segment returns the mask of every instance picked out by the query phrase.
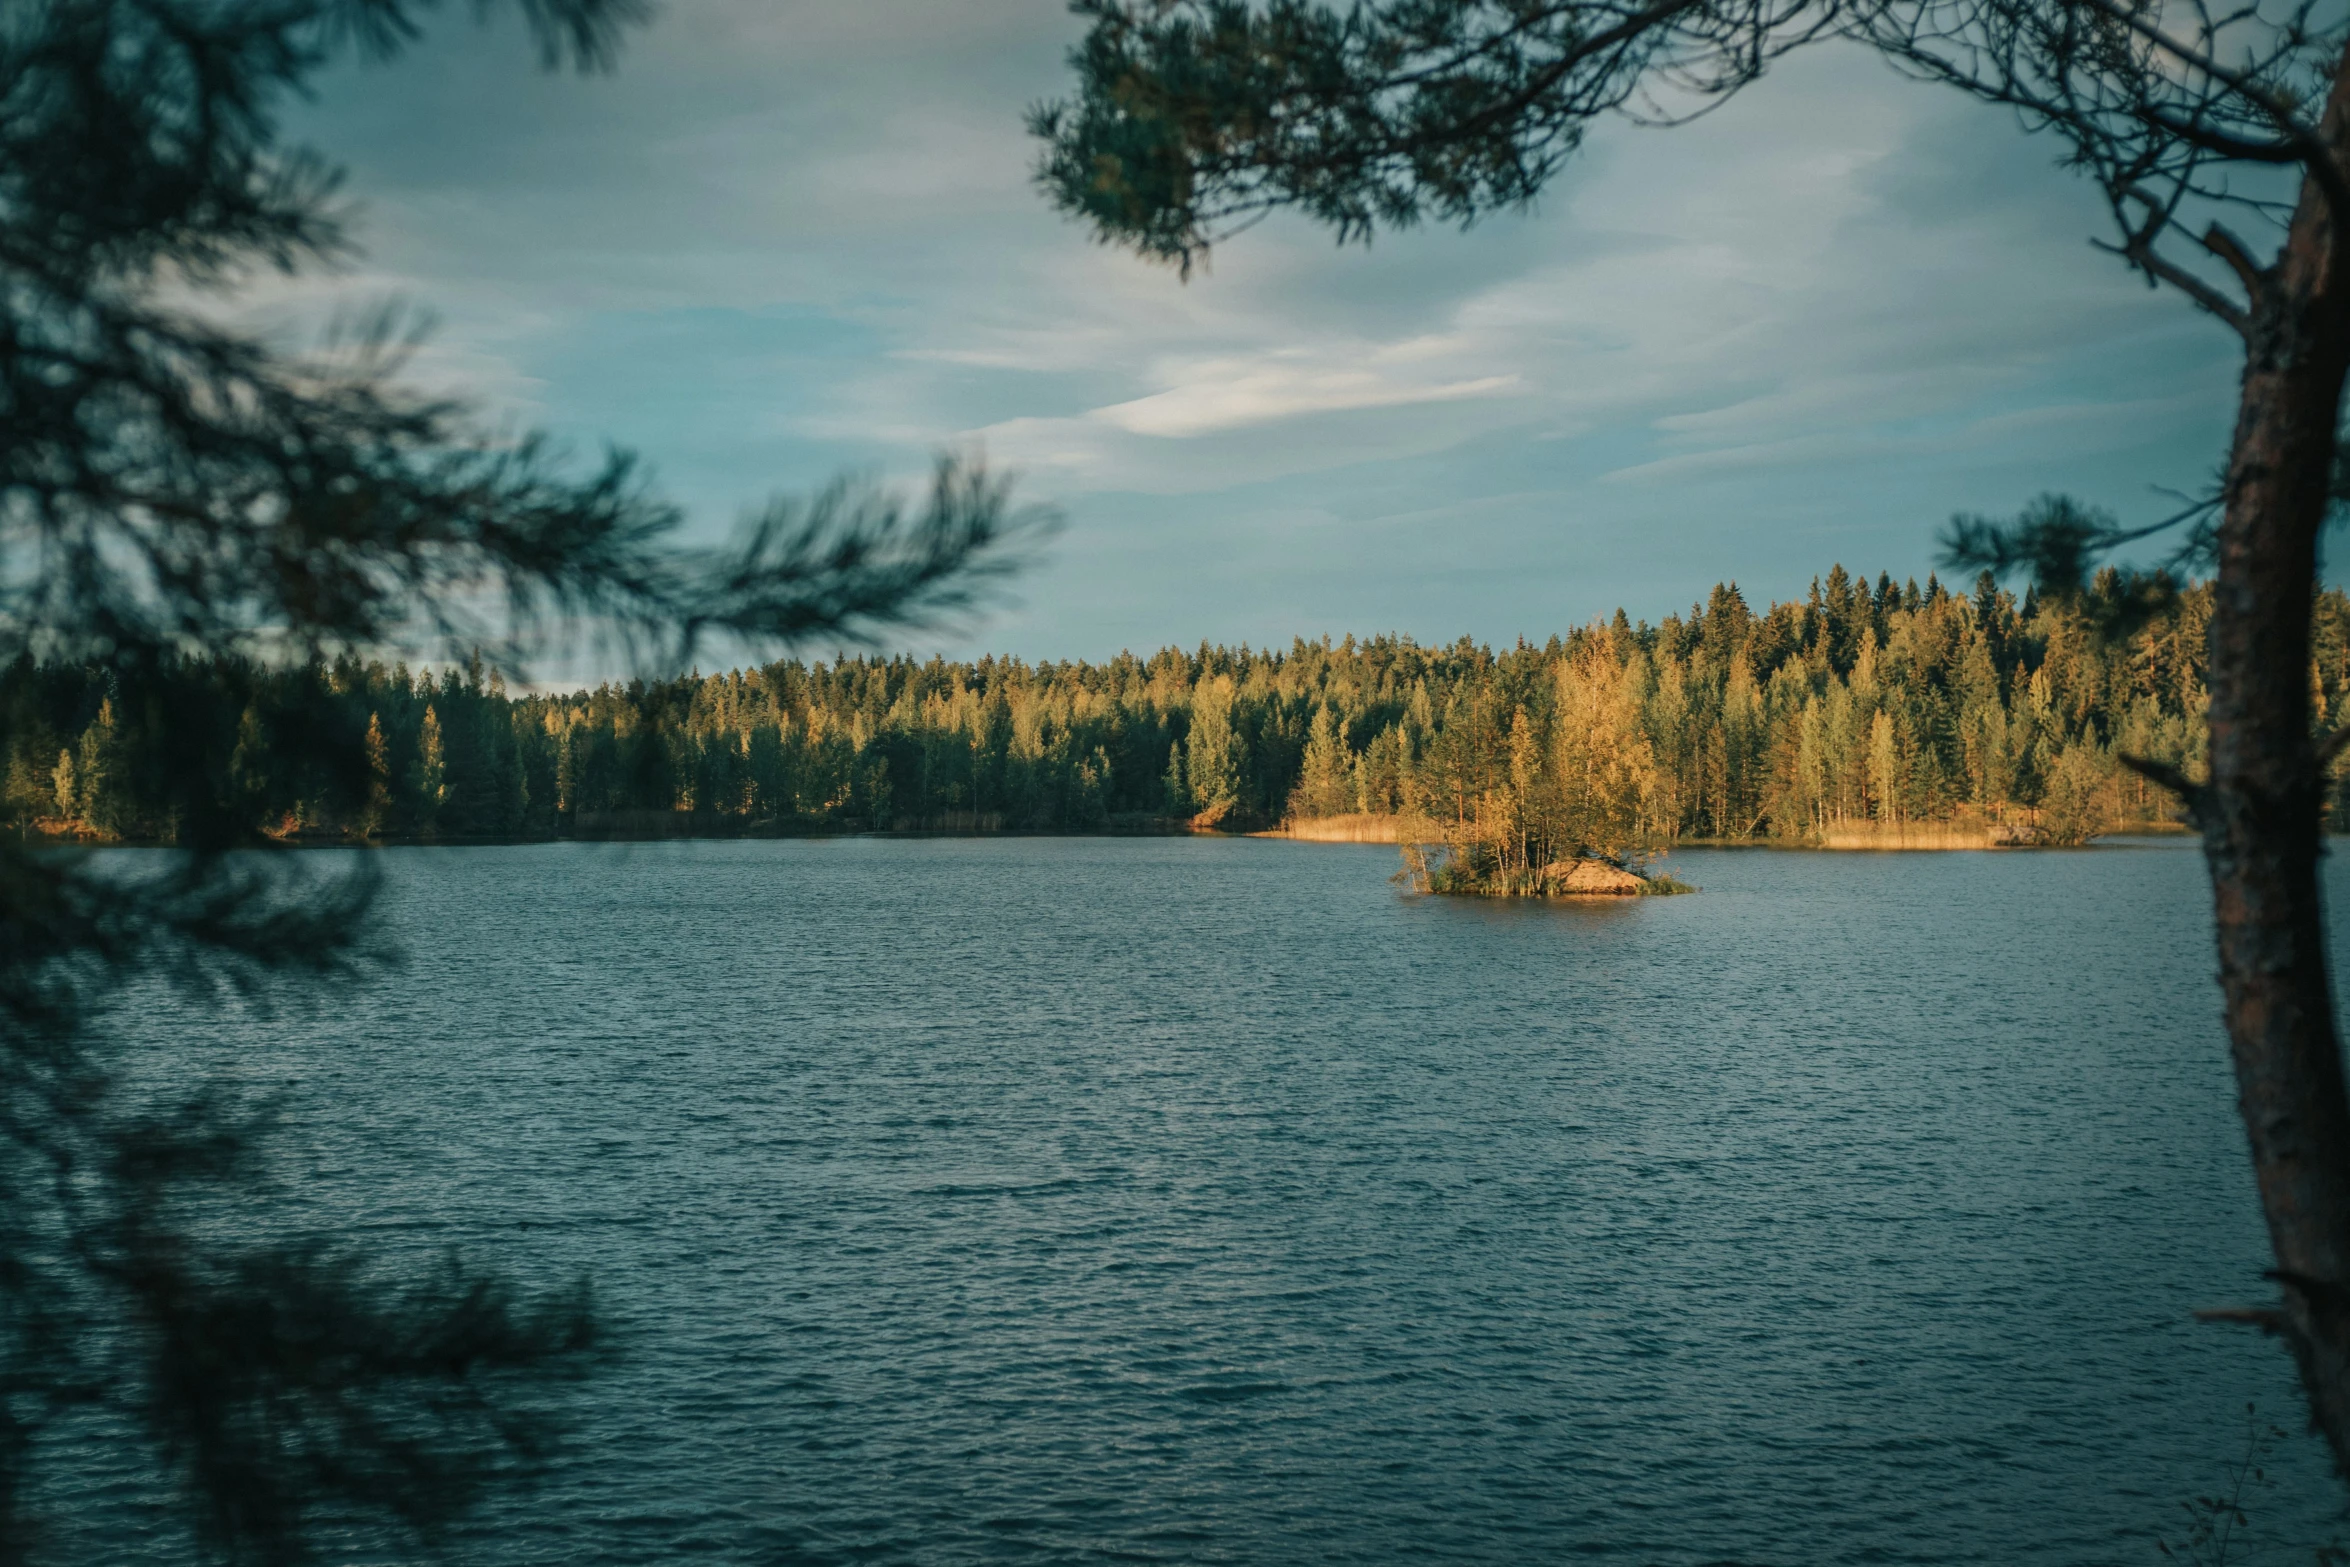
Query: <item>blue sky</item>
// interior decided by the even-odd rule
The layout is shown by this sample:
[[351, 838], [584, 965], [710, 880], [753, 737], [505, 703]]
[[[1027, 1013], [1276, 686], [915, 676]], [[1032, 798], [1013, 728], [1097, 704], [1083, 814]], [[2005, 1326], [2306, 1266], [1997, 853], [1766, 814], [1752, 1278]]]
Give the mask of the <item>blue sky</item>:
[[1832, 562], [1924, 577], [1937, 528], [1955, 511], [2011, 512], [2041, 490], [2065, 490], [2136, 520], [2168, 509], [2156, 486], [2196, 486], [2219, 459], [2232, 407], [2227, 333], [2097, 254], [2098, 197], [2009, 117], [1835, 47], [1793, 59], [1720, 113], [1675, 131], [1604, 125], [1533, 212], [1336, 249], [1325, 232], [1277, 219], [1231, 242], [1192, 281], [1092, 244], [1034, 193], [1022, 109], [1066, 89], [1062, 54], [1078, 30], [1055, 0], [670, 0], [609, 77], [540, 74], [518, 29], [448, 17], [397, 63], [338, 69], [294, 128], [349, 168], [363, 262], [255, 307], [293, 324], [321, 305], [397, 297], [430, 308], [439, 322], [416, 374], [582, 443], [631, 446], [712, 536], [774, 492], [808, 492], [839, 472], [915, 476], [939, 449], [978, 450], [1067, 515], [1064, 532], [983, 621], [915, 640], [950, 651], [1097, 658], [1128, 648], [1401, 630], [1424, 641], [1540, 639], [1620, 605], [1654, 620], [1734, 578], [1754, 601], [1796, 595]]

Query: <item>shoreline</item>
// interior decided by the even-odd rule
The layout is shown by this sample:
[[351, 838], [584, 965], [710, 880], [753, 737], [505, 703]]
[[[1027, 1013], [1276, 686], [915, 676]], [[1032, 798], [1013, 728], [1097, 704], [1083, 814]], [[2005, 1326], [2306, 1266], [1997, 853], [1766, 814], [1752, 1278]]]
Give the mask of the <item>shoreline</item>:
[[[1401, 847], [1396, 818], [1358, 815], [1233, 830], [1165, 816], [1114, 820], [1094, 830], [1078, 832], [971, 824], [878, 827], [853, 820], [826, 824], [760, 822], [729, 828], [679, 812], [677, 823], [598, 822], [588, 830], [547, 834], [450, 836], [403, 834], [366, 837], [326, 833], [273, 835], [245, 847], [293, 849], [456, 848], [571, 843], [617, 844], [870, 837], [906, 839], [1115, 838], [1205, 837]], [[1684, 838], [1662, 847], [1662, 855], [1685, 849], [1847, 853], [1918, 853], [2096, 847], [2117, 839], [2146, 838], [2193, 841], [2194, 830], [2169, 821], [2125, 823], [2078, 844], [2060, 845], [1998, 839], [1990, 826], [1967, 823], [1906, 823], [1882, 832], [1861, 824], [1816, 838]], [[164, 839], [101, 839], [18, 829], [20, 842], [64, 848], [180, 849], [186, 846]]]
[[[1881, 824], [1866, 821], [1841, 824], [1813, 837], [1683, 838], [1663, 847], [1664, 854], [1682, 848], [1796, 850], [1818, 852], [1944, 852], [2077, 847], [2116, 837], [2194, 837], [2193, 829], [2171, 821], [2129, 821], [2074, 845], [2038, 843], [2031, 838], [2033, 824], [1990, 821], [1960, 817], [1942, 821]], [[1296, 841], [1400, 844], [1399, 817], [1356, 815], [1298, 821], [1247, 835]]]

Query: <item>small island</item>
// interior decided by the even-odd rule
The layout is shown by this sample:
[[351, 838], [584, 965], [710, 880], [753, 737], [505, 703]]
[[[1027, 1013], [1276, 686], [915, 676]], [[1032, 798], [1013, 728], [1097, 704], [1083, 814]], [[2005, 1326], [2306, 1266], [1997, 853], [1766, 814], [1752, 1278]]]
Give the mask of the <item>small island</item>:
[[1556, 860], [1530, 871], [1505, 869], [1498, 856], [1479, 847], [1407, 843], [1402, 846], [1406, 866], [1398, 878], [1416, 891], [1443, 895], [1585, 899], [1678, 895], [1700, 890], [1670, 874], [1653, 869], [1652, 862], [1641, 856], [1592, 853]]

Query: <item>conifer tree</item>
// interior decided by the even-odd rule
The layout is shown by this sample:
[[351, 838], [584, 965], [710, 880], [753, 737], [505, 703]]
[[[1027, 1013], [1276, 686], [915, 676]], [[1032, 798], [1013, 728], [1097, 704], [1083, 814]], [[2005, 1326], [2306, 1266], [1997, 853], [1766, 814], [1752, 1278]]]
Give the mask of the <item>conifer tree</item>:
[[116, 723], [112, 697], [102, 698], [96, 719], [84, 733], [78, 748], [74, 773], [74, 815], [87, 831], [102, 837], [115, 837], [123, 823], [113, 794], [120, 781], [115, 776]]
[[1216, 821], [1240, 806], [1241, 762], [1239, 740], [1233, 724], [1235, 696], [1232, 679], [1220, 674], [1202, 683], [1194, 695], [1191, 727], [1184, 746], [1183, 780], [1197, 813]]
[[[516, 664], [562, 640], [667, 665], [713, 635], [779, 643], [902, 622], [962, 604], [1039, 522], [975, 465], [942, 461], [922, 500], [839, 484], [808, 501], [775, 501], [725, 550], [677, 545], [678, 511], [651, 494], [624, 453], [583, 468], [542, 438], [512, 439], [403, 381], [399, 322], [299, 356], [225, 323], [222, 298], [251, 279], [347, 258], [333, 168], [282, 137], [281, 112], [348, 54], [396, 55], [433, 8], [416, 0], [23, 0], [0, 10], [0, 676], [25, 688], [58, 671], [145, 696], [134, 779], [113, 736], [133, 715], [113, 702], [61, 763], [51, 712], [0, 703], [12, 788], [33, 745], [61, 810], [95, 833], [122, 831], [131, 792], [186, 851], [144, 878], [0, 835], [0, 1564], [25, 1560], [40, 1540], [38, 1472], [98, 1426], [140, 1442], [178, 1501], [183, 1543], [235, 1559], [290, 1563], [309, 1554], [331, 1519], [337, 1555], [384, 1560], [434, 1532], [543, 1448], [536, 1384], [582, 1361], [593, 1328], [576, 1293], [531, 1300], [473, 1270], [387, 1277], [344, 1237], [305, 1235], [252, 1204], [234, 1230], [194, 1222], [194, 1197], [262, 1191], [261, 1123], [226, 1089], [146, 1108], [125, 1097], [136, 1047], [111, 1005], [143, 976], [179, 986], [189, 999], [338, 982], [373, 963], [370, 869], [330, 883], [256, 848], [263, 825], [237, 775], [349, 812], [368, 799], [376, 756], [358, 724], [285, 723], [264, 734], [259, 774], [236, 766], [237, 690], [278, 670], [407, 640], [448, 655], [478, 643]], [[644, 9], [631, 0], [518, 0], [548, 64], [602, 68]]]
[[1871, 719], [1867, 761], [1869, 793], [1873, 814], [1879, 821], [1897, 821], [1901, 818], [1899, 773], [1894, 721], [1889, 713], [1879, 709]]
[[1297, 817], [1326, 817], [1347, 814], [1355, 809], [1354, 758], [1339, 730], [1337, 717], [1327, 703], [1317, 705], [1302, 762], [1298, 784], [1290, 799], [1290, 814]]
[[427, 705], [419, 733], [418, 755], [413, 792], [417, 803], [419, 826], [429, 834], [437, 825], [448, 791], [445, 746], [436, 707]]
[[259, 817], [265, 810], [270, 783], [271, 761], [268, 742], [258, 709], [248, 702], [240, 714], [235, 742], [230, 758], [229, 786], [242, 800], [244, 809]]
[[372, 838], [381, 834], [388, 820], [391, 807], [391, 781], [388, 743], [384, 734], [379, 712], [370, 710], [364, 742], [365, 748], [367, 785], [360, 830], [362, 837]]

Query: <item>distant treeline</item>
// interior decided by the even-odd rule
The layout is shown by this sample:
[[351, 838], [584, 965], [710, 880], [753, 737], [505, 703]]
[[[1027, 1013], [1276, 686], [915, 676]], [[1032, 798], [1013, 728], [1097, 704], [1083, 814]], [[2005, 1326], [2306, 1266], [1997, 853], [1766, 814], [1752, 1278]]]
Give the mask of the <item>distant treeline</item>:
[[[1804, 599], [1753, 611], [1733, 585], [1654, 627], [1617, 615], [1541, 646], [1424, 648], [1396, 637], [1119, 657], [1102, 664], [861, 658], [604, 686], [563, 696], [514, 695], [476, 665], [436, 673], [350, 660], [285, 669], [225, 661], [158, 670], [134, 690], [94, 669], [20, 660], [0, 674], [7, 821], [18, 829], [103, 840], [171, 841], [186, 768], [201, 768], [255, 829], [283, 836], [461, 840], [871, 829], [1086, 832], [1195, 826], [1250, 827], [1359, 812], [1426, 819], [1455, 835], [1503, 837], [1539, 817], [1561, 844], [1521, 846], [1527, 855], [1703, 838], [1815, 837], [1840, 824], [2026, 815], [2057, 840], [2166, 815], [2165, 800], [2115, 759], [2127, 752], [2196, 772], [2202, 764], [2207, 587], [2102, 575], [2084, 599], [2045, 605], [1979, 581], [1970, 593], [1853, 578], [1838, 566]], [[2320, 596], [2312, 684], [2324, 725], [2350, 690], [2350, 600], [2331, 590]], [[272, 742], [295, 726], [339, 732], [365, 765], [327, 776]]]

